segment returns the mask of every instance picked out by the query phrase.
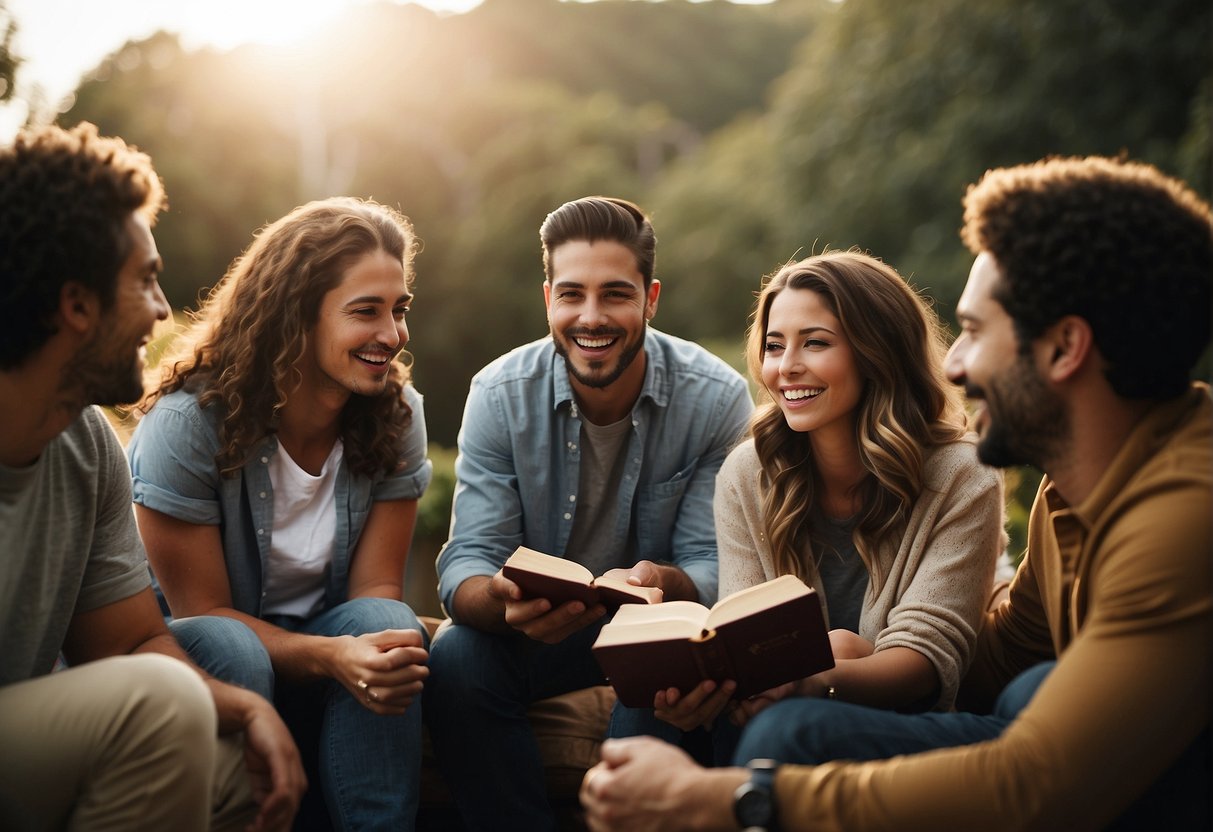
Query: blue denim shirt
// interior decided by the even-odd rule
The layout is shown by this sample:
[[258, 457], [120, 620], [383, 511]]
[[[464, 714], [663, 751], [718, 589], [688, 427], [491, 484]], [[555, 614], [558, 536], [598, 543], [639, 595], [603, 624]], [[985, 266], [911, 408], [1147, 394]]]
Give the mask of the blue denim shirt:
[[[439, 596], [449, 614], [457, 586], [472, 576], [492, 576], [519, 545], [576, 560], [576, 553], [566, 553], [578, 497], [581, 423], [566, 364], [548, 337], [513, 350], [487, 366], [473, 378], [458, 439], [457, 478], [449, 539], [438, 558]], [[633, 429], [627, 441], [627, 462], [617, 502], [612, 546], [624, 553], [630, 528], [636, 527], [637, 559], [669, 562], [681, 568], [694, 582], [702, 602], [711, 603], [716, 599], [718, 567], [712, 503], [716, 472], [744, 431], [753, 406], [743, 377], [698, 345], [649, 329], [645, 339], [646, 372], [642, 391], [631, 412]]]
[[[137, 426], [127, 447], [133, 478], [134, 502], [189, 523], [219, 526], [234, 609], [260, 618], [265, 565], [268, 561], [273, 523], [273, 492], [267, 465], [279, 447], [275, 436], [268, 436], [250, 451], [249, 458], [236, 476], [221, 477], [215, 459], [220, 448], [218, 407], [201, 408], [194, 394], [179, 390], [159, 400]], [[326, 583], [324, 606], [326, 610], [348, 599], [349, 564], [374, 501], [419, 498], [432, 477], [432, 464], [428, 458], [422, 398], [412, 386], [404, 387], [404, 396], [413, 413], [404, 440], [400, 469], [390, 475], [371, 477], [352, 473], [343, 458], [336, 477], [335, 492], [337, 511], [334, 549]]]

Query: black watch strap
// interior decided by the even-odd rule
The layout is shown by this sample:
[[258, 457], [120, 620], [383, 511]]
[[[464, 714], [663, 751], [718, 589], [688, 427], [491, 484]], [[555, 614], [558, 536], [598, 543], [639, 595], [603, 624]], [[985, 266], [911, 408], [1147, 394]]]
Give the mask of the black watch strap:
[[741, 827], [749, 832], [778, 832], [774, 794], [774, 778], [778, 762], [767, 759], [754, 759], [748, 764], [750, 779], [737, 788], [734, 794], [734, 811], [735, 819]]

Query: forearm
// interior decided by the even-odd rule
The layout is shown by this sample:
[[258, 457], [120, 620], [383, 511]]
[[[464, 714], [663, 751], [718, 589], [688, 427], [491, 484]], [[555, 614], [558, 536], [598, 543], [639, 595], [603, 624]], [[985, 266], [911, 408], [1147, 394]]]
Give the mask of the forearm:
[[[700, 594], [694, 581], [679, 567], [667, 564], [656, 564], [664, 601], [678, 600], [686, 600], [704, 603], [704, 599], [699, 598]], [[713, 599], [706, 599], [708, 605], [712, 603]]]
[[211, 610], [204, 614], [233, 618], [248, 626], [258, 637], [265, 647], [276, 675], [293, 683], [333, 677], [337, 654], [341, 641], [353, 638], [349, 636], [326, 637], [291, 632], [251, 615], [229, 608], [220, 607]]
[[484, 576], [473, 576], [462, 582], [456, 590], [450, 614], [457, 623], [465, 624], [486, 632], [501, 633], [515, 632], [505, 621], [505, 601], [491, 594], [491, 578]]
[[938, 672], [926, 657], [911, 648], [892, 647], [862, 658], [837, 660], [834, 668], [805, 679], [799, 692], [803, 695], [824, 696], [829, 687], [833, 686], [837, 699], [876, 708], [891, 709], [911, 707], [932, 701], [939, 688]]

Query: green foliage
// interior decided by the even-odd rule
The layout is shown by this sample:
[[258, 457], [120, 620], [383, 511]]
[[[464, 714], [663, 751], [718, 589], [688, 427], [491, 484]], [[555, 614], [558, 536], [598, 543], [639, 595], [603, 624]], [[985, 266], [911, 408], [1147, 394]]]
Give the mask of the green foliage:
[[6, 3], [0, 0], [0, 103], [10, 100], [15, 92], [15, 83], [16, 73], [21, 61], [20, 57], [12, 51], [12, 41], [16, 33], [17, 27], [16, 22], [7, 10]]
[[[760, 278], [791, 258], [854, 245], [885, 258], [932, 297], [947, 320], [972, 260], [957, 238], [963, 189], [991, 166], [1029, 161], [1051, 154], [1126, 153], [1179, 175], [1209, 195], [1213, 117], [1213, 10], [1205, 0], [1055, 2], [1051, 0], [785, 0], [758, 6], [725, 3], [523, 0], [488, 0], [468, 14], [441, 17], [411, 4], [358, 5], [323, 36], [296, 47], [187, 51], [169, 34], [127, 44], [97, 68], [62, 121], [91, 120], [149, 151], [166, 181], [172, 208], [155, 231], [168, 268], [163, 283], [175, 306], [192, 305], [203, 287], [214, 285], [257, 228], [309, 199], [343, 193], [379, 199], [410, 215], [425, 245], [417, 261], [417, 302], [409, 319], [417, 385], [426, 393], [430, 437], [441, 446], [453, 446], [470, 377], [484, 362], [546, 332], [537, 231], [546, 213], [567, 199], [598, 192], [630, 197], [651, 210], [660, 242], [657, 269], [664, 285], [657, 325], [704, 343], [739, 344]], [[6, 35], [0, 55], [0, 79], [12, 71]], [[1018, 488], [1010, 516], [1019, 525], [1026, 494]], [[446, 526], [437, 514], [425, 520], [428, 535]]]
[[433, 477], [429, 486], [419, 502], [417, 520], [415, 530], [415, 539], [440, 543], [446, 539], [449, 522], [449, 514], [455, 486], [455, 476], [454, 467], [456, 452], [452, 449], [431, 443], [428, 448], [428, 454], [433, 466]]

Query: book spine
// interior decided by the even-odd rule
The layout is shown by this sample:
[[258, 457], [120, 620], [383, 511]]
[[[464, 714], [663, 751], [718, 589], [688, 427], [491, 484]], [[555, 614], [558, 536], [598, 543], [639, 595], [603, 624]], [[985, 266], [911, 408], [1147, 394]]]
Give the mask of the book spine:
[[718, 682], [733, 678], [733, 667], [723, 641], [717, 638], [715, 631], [706, 632], [698, 639], [690, 642], [694, 659], [703, 680], [712, 680]]

